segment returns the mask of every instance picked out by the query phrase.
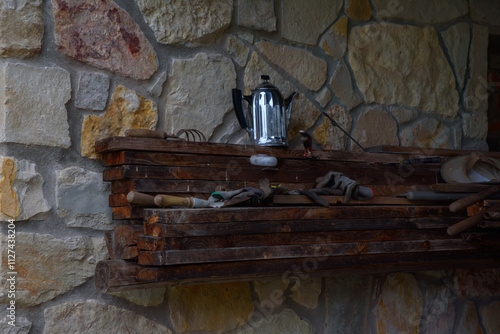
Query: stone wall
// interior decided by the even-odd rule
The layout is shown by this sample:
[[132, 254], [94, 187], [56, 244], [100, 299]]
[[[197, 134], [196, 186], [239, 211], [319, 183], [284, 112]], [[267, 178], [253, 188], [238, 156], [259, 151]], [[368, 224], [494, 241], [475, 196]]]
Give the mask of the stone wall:
[[[298, 130], [307, 130], [315, 136], [317, 146], [332, 149], [358, 149], [338, 130], [325, 121], [321, 111], [326, 111], [364, 146], [388, 144], [431, 148], [484, 149], [487, 130], [487, 46], [489, 27], [499, 24], [500, 6], [497, 0], [220, 0], [208, 1], [134, 0], [9, 0], [0, 2], [0, 208], [2, 257], [0, 327], [1, 333], [185, 333], [497, 333], [500, 329], [500, 270], [467, 271], [463, 270], [317, 278], [309, 261], [273, 280], [151, 289], [106, 295], [96, 293], [92, 282], [96, 263], [107, 256], [102, 234], [114, 228], [107, 202], [110, 185], [102, 182], [102, 165], [93, 147], [95, 140], [124, 133], [127, 128], [157, 128], [172, 134], [183, 128], [199, 128], [212, 142], [247, 143], [247, 133], [240, 129], [232, 109], [230, 88], [250, 89], [260, 82], [260, 74], [268, 74], [285, 96], [295, 90], [302, 96], [294, 103], [289, 135], [292, 147], [299, 145]], [[7, 323], [7, 220], [16, 220], [16, 329]]]

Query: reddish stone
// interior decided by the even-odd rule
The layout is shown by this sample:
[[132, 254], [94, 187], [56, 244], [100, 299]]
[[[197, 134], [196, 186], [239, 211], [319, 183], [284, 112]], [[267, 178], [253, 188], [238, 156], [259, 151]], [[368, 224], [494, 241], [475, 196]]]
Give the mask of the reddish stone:
[[479, 297], [489, 297], [493, 296], [498, 297], [500, 296], [500, 269], [480, 269], [476, 270], [457, 270], [455, 276], [455, 280], [454, 284], [457, 291], [461, 296], [470, 298]]
[[116, 6], [112, 0], [52, 0], [55, 25], [55, 38], [58, 49], [63, 53], [80, 61], [137, 79], [144, 80], [150, 78], [157, 69], [158, 64], [153, 48], [139, 28], [127, 12]]

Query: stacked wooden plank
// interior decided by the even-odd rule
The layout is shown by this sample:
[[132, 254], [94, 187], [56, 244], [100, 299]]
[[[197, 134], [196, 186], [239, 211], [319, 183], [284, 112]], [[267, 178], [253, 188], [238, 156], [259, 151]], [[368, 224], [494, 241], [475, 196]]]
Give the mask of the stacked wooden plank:
[[[314, 152], [321, 160], [303, 159], [302, 152], [278, 148], [186, 142], [139, 138], [113, 137], [97, 143], [97, 151], [102, 153], [105, 164], [104, 179], [113, 183], [110, 201], [115, 219], [128, 221], [106, 237], [111, 260], [99, 262], [96, 271], [96, 287], [103, 292], [171, 284], [205, 283], [288, 275], [364, 272], [380, 272], [474, 266], [499, 266], [499, 240], [497, 231], [475, 229], [453, 237], [446, 234], [446, 228], [468, 216], [466, 210], [454, 213], [450, 212], [446, 203], [413, 202], [394, 197], [417, 186], [424, 187], [441, 181], [439, 173], [440, 164], [401, 165], [402, 159], [426, 157], [416, 150], [399, 153], [357, 153], [333, 151]], [[316, 179], [330, 171], [341, 172], [362, 184], [373, 187], [378, 196], [373, 200], [364, 202], [354, 201], [349, 205], [312, 206], [295, 197], [293, 201], [282, 198], [270, 207], [239, 207], [192, 209], [140, 207], [127, 203], [126, 196], [129, 191], [207, 198], [218, 187], [231, 190], [249, 186], [258, 187], [260, 179], [266, 177], [275, 185], [281, 185], [291, 189], [312, 189]], [[279, 158], [275, 169], [250, 165], [249, 157], [255, 154], [265, 154]], [[459, 151], [437, 150], [432, 154], [441, 158], [464, 153]], [[391, 148], [379, 148], [394, 152]]]

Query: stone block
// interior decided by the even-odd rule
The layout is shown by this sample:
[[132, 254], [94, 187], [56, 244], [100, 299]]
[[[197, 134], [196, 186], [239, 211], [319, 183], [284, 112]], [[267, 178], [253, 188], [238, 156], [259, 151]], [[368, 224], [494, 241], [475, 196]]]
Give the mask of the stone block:
[[149, 89], [150, 94], [155, 97], [160, 97], [163, 91], [163, 87], [166, 81], [168, 76], [166, 71], [165, 71], [158, 75], [158, 76], [156, 80], [153, 84]]
[[277, 20], [274, 8], [274, 0], [238, 0], [237, 5], [238, 25], [257, 30], [262, 30], [270, 32], [272, 31], [276, 31], [276, 24]]
[[478, 25], [474, 25], [473, 29], [470, 54], [469, 59], [469, 68], [470, 78], [466, 90], [466, 95], [464, 99], [466, 107], [469, 111], [486, 112], [488, 109], [488, 82], [487, 78], [488, 64], [488, 27]]
[[401, 145], [408, 147], [433, 148], [442, 148], [449, 149], [453, 148], [449, 128], [441, 122], [431, 118], [426, 118], [406, 128], [401, 131]]
[[465, 77], [469, 52], [470, 38], [470, 27], [468, 23], [463, 22], [453, 25], [441, 33], [441, 34], [450, 55], [460, 89], [464, 88], [465, 81]]
[[288, 288], [289, 282], [285, 281], [280, 278], [275, 279], [259, 280], [253, 282], [253, 286], [255, 292], [259, 298], [259, 306], [265, 310], [271, 312], [275, 309], [279, 308], [283, 303], [285, 299], [284, 295], [284, 291]]
[[138, 95], [135, 91], [128, 89], [123, 86], [118, 86], [114, 92], [105, 114], [100, 116], [89, 115], [84, 118], [82, 126], [81, 137], [81, 152], [82, 156], [94, 159], [99, 159], [99, 155], [95, 151], [95, 142], [102, 139], [113, 136], [124, 136], [126, 129], [155, 129], [158, 117], [157, 106], [154, 102]]
[[500, 25], [499, 19], [500, 17], [500, 3], [495, 0], [469, 0], [470, 11], [471, 17], [474, 22], [486, 24], [496, 26]]
[[390, 109], [391, 113], [395, 118], [399, 125], [400, 124], [404, 124], [410, 122], [418, 117], [418, 111], [409, 109], [402, 107], [394, 107]]
[[99, 73], [81, 72], [78, 79], [77, 88], [75, 94], [75, 106], [79, 108], [84, 109], [99, 111], [103, 110], [105, 108], [108, 97], [110, 82], [109, 76]]
[[476, 112], [474, 113], [464, 113], [462, 116], [462, 121], [463, 135], [468, 138], [475, 138], [485, 140], [488, 133], [488, 118], [486, 112]]
[[320, 105], [323, 108], [331, 101], [332, 95], [330, 91], [327, 87], [325, 87], [321, 89], [316, 97], [316, 100]]
[[351, 74], [347, 66], [342, 59], [335, 67], [334, 72], [330, 81], [330, 85], [333, 89], [334, 93], [347, 108], [348, 110], [352, 109], [363, 102], [360, 96], [355, 92], [354, 88], [354, 84], [352, 79]]
[[[16, 306], [23, 307], [30, 307], [44, 303], [66, 293], [75, 287], [80, 286], [93, 276], [97, 262], [108, 257], [103, 238], [76, 237], [61, 239], [45, 234], [18, 232], [16, 236]], [[1, 272], [0, 283], [0, 304], [8, 303], [5, 272]], [[0, 235], [5, 242], [6, 235]], [[2, 262], [7, 259], [3, 256]]]
[[0, 156], [0, 221], [6, 221], [10, 219], [14, 219], [19, 221], [44, 218], [51, 208], [45, 198], [43, 192], [43, 187], [44, 181], [42, 177], [36, 170], [35, 164], [25, 160], [18, 160], [14, 158]]
[[[335, 150], [346, 150], [347, 139], [347, 135], [335, 125], [333, 125], [329, 119], [325, 117], [323, 123], [314, 130], [313, 136], [324, 149]], [[327, 111], [328, 115], [344, 129], [348, 133], [350, 132], [352, 125], [352, 118], [348, 112], [338, 106], [331, 108]]]
[[243, 66], [246, 64], [250, 50], [242, 40], [237, 36], [232, 34], [228, 36], [225, 45], [225, 49], [228, 51], [232, 58], [238, 65]]
[[27, 318], [19, 316], [16, 316], [15, 321], [15, 325], [8, 324], [11, 320], [5, 316], [0, 320], [0, 333], [5, 334], [28, 334], [32, 326], [32, 322], [27, 319]]
[[194, 332], [199, 331], [211, 333], [225, 333], [245, 324], [250, 318], [254, 309], [250, 290], [250, 286], [248, 282], [236, 283], [214, 284], [182, 286], [170, 288], [168, 292], [171, 318], [175, 331], [180, 332]]
[[349, 59], [356, 81], [357, 85], [363, 94], [366, 102], [392, 105], [399, 104], [408, 107], [416, 107], [424, 111], [433, 113], [448, 117], [453, 117], [457, 115], [459, 99], [455, 77], [439, 43], [436, 31], [433, 27], [420, 28], [413, 26], [383, 23], [376, 23], [367, 25], [354, 27], [349, 35], [348, 41]]
[[216, 1], [194, 0], [185, 0], [181, 1], [173, 0], [135, 0], [146, 22], [153, 31], [159, 43], [177, 45], [196, 46], [208, 44], [213, 44], [229, 26], [232, 17], [233, 5], [233, 0], [220, 0]]
[[342, 16], [323, 36], [320, 42], [320, 45], [325, 52], [330, 55], [333, 59], [337, 60], [343, 57], [347, 49], [347, 29], [348, 19], [346, 16]]
[[52, 4], [55, 27], [55, 40], [58, 50], [64, 54], [79, 61], [140, 80], [149, 79], [158, 67], [156, 55], [151, 45], [130, 15], [111, 0], [86, 0], [83, 5], [81, 0], [52, 0]]
[[157, 306], [163, 303], [165, 298], [166, 288], [164, 287], [160, 287], [156, 288], [144, 288], [132, 290], [114, 292], [108, 293], [117, 297], [123, 298], [137, 305], [148, 307]]
[[377, 299], [377, 303], [373, 311], [377, 329], [377, 333], [420, 333], [420, 321], [422, 314], [423, 300], [423, 296], [413, 275], [406, 273], [398, 273], [387, 276]]
[[319, 36], [336, 20], [343, 5], [343, 0], [316, 0], [313, 6], [309, 1], [297, 0], [288, 0], [283, 3], [283, 12], [282, 25], [283, 37], [292, 41], [311, 45], [315, 45], [318, 41]]
[[442, 0], [438, 1], [430, 0], [408, 1], [380, 0], [373, 0], [373, 4], [376, 12], [379, 19], [398, 19], [410, 21], [423, 24], [428, 24], [445, 23], [451, 21], [467, 14], [469, 10], [467, 0]]
[[111, 305], [105, 304], [96, 300], [85, 300], [87, 301], [71, 302], [61, 304], [47, 308], [44, 312], [45, 325], [44, 334], [61, 333], [147, 333], [156, 333], [171, 334], [172, 332], [169, 328], [136, 313], [132, 311]]
[[[460, 334], [482, 334], [484, 333], [481, 326], [479, 319], [478, 313], [474, 301], [466, 301], [464, 308], [463, 313], [459, 320], [458, 326]], [[500, 328], [500, 324], [498, 324], [496, 328]], [[494, 320], [498, 318], [497, 316], [494, 316]], [[500, 310], [496, 310], [498, 313]], [[485, 319], [488, 317], [487, 314]]]
[[326, 320], [325, 333], [367, 333], [367, 325], [368, 315], [372, 291], [373, 279], [371, 275], [340, 275], [326, 278], [325, 295], [326, 308], [325, 309]]
[[111, 185], [102, 181], [102, 173], [94, 172], [77, 167], [70, 167], [63, 170], [56, 171], [56, 191], [57, 209], [58, 215], [64, 219], [65, 224], [69, 227], [78, 227], [96, 230], [112, 230], [116, 227], [112, 220], [112, 216], [108, 198], [111, 191]]
[[321, 293], [322, 287], [322, 277], [309, 277], [302, 279], [303, 278], [293, 280], [293, 284], [291, 288], [291, 299], [308, 309], [315, 310], [318, 306], [318, 300]]
[[370, 19], [372, 15], [372, 11], [371, 6], [369, 0], [345, 0], [345, 11], [348, 16], [352, 19], [356, 21], [366, 21]]
[[[399, 146], [399, 142], [397, 134], [397, 125], [394, 120], [387, 112], [370, 107], [364, 107], [355, 126], [354, 130], [351, 135], [357, 141], [365, 148], [373, 146], [385, 145], [394, 146]], [[359, 151], [360, 149], [358, 146], [352, 143], [350, 148], [354, 151]]]
[[236, 86], [236, 73], [233, 63], [229, 58], [218, 55], [209, 55], [205, 53], [199, 53], [192, 58], [184, 59], [174, 59], [172, 65], [172, 71], [166, 86], [165, 124], [167, 133], [176, 133], [182, 129], [196, 129], [200, 131], [209, 139], [216, 128], [222, 124], [225, 115], [233, 110], [233, 106], [231, 98], [230, 89]]
[[313, 91], [319, 90], [325, 82], [327, 77], [327, 63], [322, 59], [313, 55], [312, 53], [304, 49], [275, 43], [267, 41], [257, 43], [257, 48], [261, 51], [263, 56], [266, 60], [282, 69], [300, 83]]
[[53, 67], [38, 67], [19, 63], [15, 64], [7, 62], [0, 64], [0, 143], [5, 142], [32, 145], [40, 145], [61, 147], [66, 148], [70, 147], [69, 127], [67, 119], [67, 112], [65, 105], [71, 98], [71, 91], [70, 74], [61, 68]]
[[486, 333], [496, 333], [500, 328], [500, 318], [497, 316], [500, 312], [500, 301], [494, 301], [487, 305], [482, 307], [481, 312], [483, 318], [484, 326], [486, 330]]
[[277, 333], [298, 334], [312, 334], [315, 332], [313, 326], [302, 317], [300, 317], [293, 311], [289, 309], [285, 309], [279, 313], [265, 317], [260, 317], [256, 319], [251, 319], [249, 323], [236, 333], [239, 334], [273, 334]]
[[42, 7], [42, 0], [33, 0], [29, 1], [23, 0], [11, 0], [0, 2], [0, 58], [29, 58], [37, 55], [41, 52], [44, 27]]
[[458, 294], [463, 297], [474, 298], [494, 296], [500, 296], [500, 269], [493, 269], [462, 270], [455, 271], [454, 283], [454, 287]]

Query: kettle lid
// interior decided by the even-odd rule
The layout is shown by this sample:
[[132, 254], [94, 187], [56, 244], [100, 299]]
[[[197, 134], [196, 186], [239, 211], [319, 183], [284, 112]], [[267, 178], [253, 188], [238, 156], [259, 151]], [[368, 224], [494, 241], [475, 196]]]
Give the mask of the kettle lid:
[[255, 91], [262, 90], [272, 90], [277, 92], [278, 94], [279, 92], [278, 88], [269, 82], [268, 82], [270, 78], [269, 75], [261, 75], [261, 79], [265, 81], [264, 82], [258, 85], [255, 89]]

